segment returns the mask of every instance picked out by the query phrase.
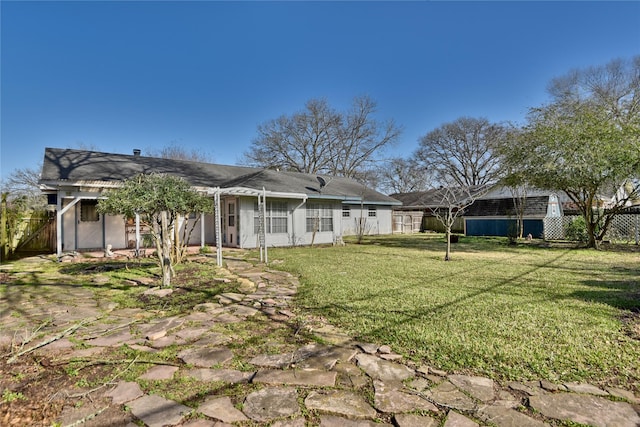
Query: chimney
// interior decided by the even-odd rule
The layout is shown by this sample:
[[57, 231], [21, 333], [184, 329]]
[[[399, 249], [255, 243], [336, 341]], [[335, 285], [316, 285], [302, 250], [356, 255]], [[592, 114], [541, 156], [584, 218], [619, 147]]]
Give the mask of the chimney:
[[136, 156], [140, 156], [141, 152], [141, 150], [139, 149], [133, 149], [133, 155]]

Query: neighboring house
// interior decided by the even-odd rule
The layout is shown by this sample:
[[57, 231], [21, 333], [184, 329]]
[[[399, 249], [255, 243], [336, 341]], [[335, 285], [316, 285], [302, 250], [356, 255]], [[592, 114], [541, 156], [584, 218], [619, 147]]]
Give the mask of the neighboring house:
[[476, 200], [464, 213], [466, 234], [470, 236], [507, 236], [517, 231], [518, 210], [521, 209], [523, 221], [523, 236], [531, 234], [535, 238], [545, 238], [545, 219], [554, 218], [561, 218], [563, 214], [563, 201], [556, 192], [534, 189], [527, 189], [519, 199], [514, 196], [509, 187], [497, 185], [486, 194]]
[[[139, 244], [141, 231], [133, 219], [126, 219], [121, 216], [101, 215], [96, 211], [97, 201], [105, 196], [105, 191], [119, 186], [122, 181], [142, 173], [162, 173], [183, 177], [195, 189], [220, 200], [221, 231], [217, 240], [214, 215], [194, 215], [185, 221], [200, 221], [198, 231], [193, 233], [189, 243], [193, 245], [216, 245], [219, 239], [223, 246], [247, 248], [339, 243], [343, 236], [357, 234], [359, 225], [365, 234], [390, 234], [392, 230], [392, 208], [401, 204], [397, 200], [366, 187], [351, 179], [246, 167], [221, 165], [141, 156], [139, 150], [134, 150], [134, 156], [79, 150], [46, 148], [40, 183], [42, 191], [49, 196], [49, 204], [55, 207], [57, 219], [57, 251], [100, 249], [110, 245], [115, 249], [132, 248]], [[266, 232], [262, 238], [258, 231], [262, 219], [266, 225]], [[264, 202], [263, 210], [258, 208], [258, 202]], [[264, 218], [259, 214], [265, 212]]]
[[[393, 233], [410, 233], [422, 231], [428, 231], [445, 232], [444, 224], [437, 218], [434, 212], [447, 209], [447, 205], [442, 188], [429, 189], [431, 190], [393, 194], [390, 196], [402, 202], [402, 206], [394, 208], [393, 217]], [[464, 233], [464, 219], [460, 215], [454, 222], [451, 231], [455, 233]], [[486, 187], [478, 186], [469, 189], [470, 196], [474, 197]]]

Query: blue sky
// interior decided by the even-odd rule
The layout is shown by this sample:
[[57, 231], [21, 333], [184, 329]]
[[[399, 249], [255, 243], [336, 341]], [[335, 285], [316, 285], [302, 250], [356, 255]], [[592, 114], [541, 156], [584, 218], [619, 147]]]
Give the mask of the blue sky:
[[418, 147], [418, 138], [442, 124], [462, 116], [485, 117], [493, 121], [523, 121], [528, 109], [545, 103], [547, 82], [573, 69], [603, 64], [615, 58], [640, 54], [640, 2], [156, 2], [23, 2], [1, 1], [1, 23], [1, 174], [3, 178], [16, 168], [35, 167], [42, 161], [44, 147], [76, 148], [86, 146], [109, 152], [130, 153], [133, 148], [159, 148], [175, 143], [210, 154], [216, 163], [236, 164], [255, 136], [257, 124], [300, 110], [310, 98], [326, 98], [334, 108], [346, 110], [354, 96], [367, 95], [378, 101], [378, 120], [393, 119], [405, 129], [399, 142], [388, 155], [407, 157]]

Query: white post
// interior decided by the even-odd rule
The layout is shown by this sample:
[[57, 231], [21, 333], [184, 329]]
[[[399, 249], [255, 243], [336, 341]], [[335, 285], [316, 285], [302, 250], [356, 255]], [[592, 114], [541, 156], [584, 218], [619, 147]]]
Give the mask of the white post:
[[62, 219], [63, 215], [62, 210], [62, 199], [61, 194], [58, 190], [57, 196], [56, 217], [57, 215], [56, 228], [56, 253], [59, 258], [62, 254]]
[[263, 208], [261, 203], [264, 203], [264, 201], [261, 202], [262, 198], [259, 193], [257, 197], [258, 209], [258, 220], [260, 223], [258, 230], [258, 236], [257, 242], [258, 240], [260, 262], [264, 262], [263, 244], [264, 236], [264, 222], [261, 220], [263, 216], [263, 211], [261, 212], [259, 211]]
[[201, 248], [205, 248], [205, 214], [202, 212], [200, 215], [200, 221], [201, 223], [200, 228], [200, 232]]
[[266, 231], [266, 191], [264, 187], [263, 188], [263, 233], [264, 253], [265, 256], [264, 259], [265, 264], [268, 264], [267, 244], [266, 239], [267, 232]]
[[136, 244], [135, 251], [136, 257], [140, 257], [140, 243], [141, 239], [140, 226], [140, 217], [138, 213], [136, 213], [135, 216], [135, 240]]
[[222, 258], [221, 233], [222, 227], [221, 223], [220, 200], [220, 188], [218, 187], [215, 191], [214, 199], [215, 207], [215, 228], [216, 242], [217, 260], [217, 264], [220, 268], [222, 265]]

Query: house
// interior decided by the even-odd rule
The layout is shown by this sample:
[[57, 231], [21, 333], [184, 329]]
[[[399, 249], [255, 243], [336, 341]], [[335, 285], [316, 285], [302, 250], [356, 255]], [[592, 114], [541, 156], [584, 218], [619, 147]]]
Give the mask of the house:
[[523, 222], [523, 235], [531, 235], [537, 238], [546, 237], [545, 228], [545, 220], [552, 218], [558, 218], [562, 229], [563, 206], [564, 198], [553, 192], [547, 190], [527, 189], [523, 192], [521, 197], [515, 197], [510, 187], [496, 185], [484, 195], [475, 200], [473, 204], [468, 207], [464, 215], [466, 235], [473, 236], [507, 236], [517, 231], [518, 212], [521, 211]]
[[[184, 220], [183, 227], [199, 221], [199, 232], [192, 233], [189, 245], [215, 245], [219, 242], [226, 247], [251, 248], [336, 243], [344, 236], [356, 234], [359, 230], [367, 234], [390, 234], [392, 230], [392, 209], [401, 203], [351, 179], [237, 166], [222, 165], [142, 156], [136, 149], [133, 155], [115, 154], [81, 150], [46, 148], [40, 183], [42, 191], [48, 196], [50, 206], [55, 209], [57, 220], [57, 252], [77, 250], [102, 249], [110, 245], [114, 249], [134, 248], [139, 245], [144, 231], [135, 219], [109, 215], [99, 215], [96, 202], [110, 189], [117, 188], [122, 181], [142, 173], [162, 173], [183, 177], [196, 190], [209, 195], [217, 204], [216, 215], [196, 215]], [[216, 218], [219, 214], [219, 237], [216, 232]]]
[[[394, 208], [393, 217], [393, 233], [409, 233], [429, 230], [439, 232], [445, 232], [445, 225], [438, 218], [434, 213], [447, 209], [449, 204], [448, 201], [453, 196], [456, 203], [463, 200], [467, 197], [474, 197], [486, 190], [486, 186], [474, 186], [463, 191], [453, 187], [436, 188], [423, 191], [391, 194], [391, 197], [402, 202], [402, 206]], [[453, 223], [451, 231], [455, 233], [465, 233], [463, 216], [458, 216]]]

